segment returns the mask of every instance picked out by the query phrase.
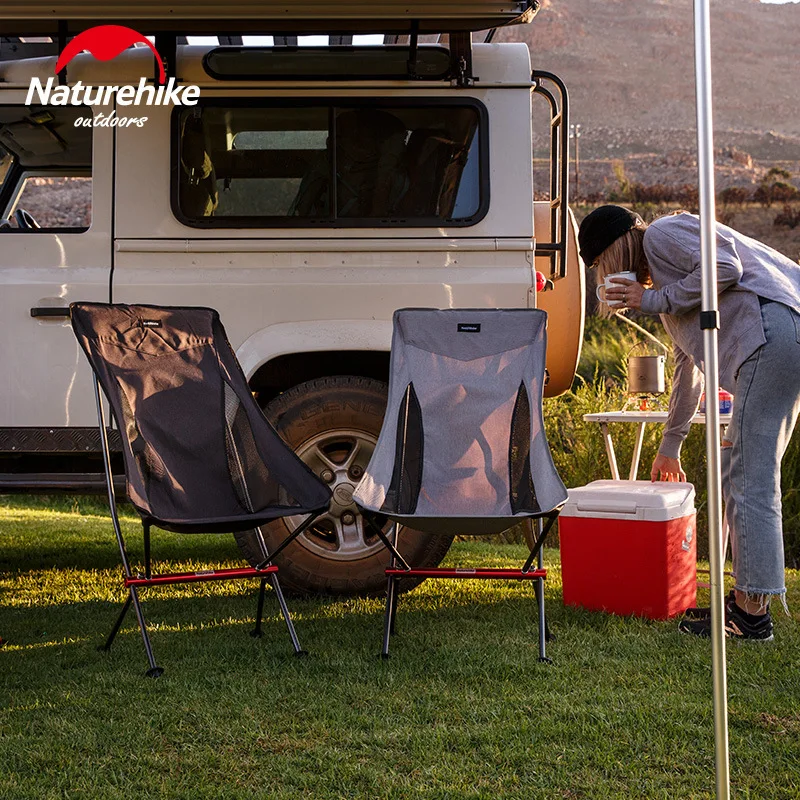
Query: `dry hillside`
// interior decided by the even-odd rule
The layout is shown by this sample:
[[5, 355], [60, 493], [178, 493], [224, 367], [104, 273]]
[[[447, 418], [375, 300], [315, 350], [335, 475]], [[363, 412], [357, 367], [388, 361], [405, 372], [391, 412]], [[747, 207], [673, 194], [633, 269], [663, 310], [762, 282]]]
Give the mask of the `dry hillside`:
[[[593, 155], [601, 155], [609, 145], [620, 146], [601, 131], [671, 138], [674, 132], [694, 134], [693, 0], [548, 0], [531, 25], [509, 28], [499, 32], [498, 40], [524, 40], [530, 45], [534, 67], [559, 73], [570, 87], [573, 120], [584, 125], [585, 145]], [[797, 66], [797, 49], [800, 42], [800, 4], [769, 5], [753, 0], [712, 0], [712, 61], [715, 123], [724, 144], [737, 144], [727, 137], [742, 137], [755, 157], [779, 158], [788, 149], [794, 158], [800, 157], [800, 84]]]
[[[581, 156], [599, 163], [586, 165], [585, 191], [599, 190], [611, 179], [610, 159], [624, 159], [629, 176], [644, 183], [697, 181], [692, 152], [695, 146], [693, 0], [547, 0], [532, 25], [504, 29], [498, 33], [498, 41], [527, 41], [535, 68], [557, 72], [569, 86], [572, 121], [582, 125]], [[765, 167], [780, 162], [796, 176], [800, 157], [800, 84], [797, 67], [797, 47], [800, 42], [800, 5], [765, 5], [755, 0], [711, 0], [712, 25], [714, 112], [720, 186], [756, 183]], [[756, 160], [752, 167], [738, 154], [744, 152]], [[738, 149], [737, 158], [731, 158], [732, 146]]]

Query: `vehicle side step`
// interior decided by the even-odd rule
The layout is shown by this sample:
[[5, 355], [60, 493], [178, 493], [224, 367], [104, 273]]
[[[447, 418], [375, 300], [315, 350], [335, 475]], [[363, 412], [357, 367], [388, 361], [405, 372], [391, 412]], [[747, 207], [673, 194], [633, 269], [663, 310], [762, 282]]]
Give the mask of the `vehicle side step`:
[[[105, 494], [107, 490], [105, 477], [105, 473], [40, 473], [36, 474], [16, 473], [0, 473], [0, 494], [47, 494], [66, 493], [89, 494]], [[125, 497], [125, 475], [114, 475], [114, 482], [115, 490], [121, 499]]]

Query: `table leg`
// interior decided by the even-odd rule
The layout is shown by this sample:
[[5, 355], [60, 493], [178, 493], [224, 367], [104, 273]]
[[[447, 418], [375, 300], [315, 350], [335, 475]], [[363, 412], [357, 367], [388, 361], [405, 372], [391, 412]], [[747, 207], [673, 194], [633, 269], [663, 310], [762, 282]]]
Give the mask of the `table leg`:
[[633, 481], [637, 479], [638, 470], [642, 446], [645, 427], [645, 422], [640, 422], [638, 427], [637, 436], [633, 453], [632, 458], [629, 476], [629, 480]]
[[618, 468], [613, 443], [609, 431], [607, 423], [601, 422], [601, 428], [613, 480], [620, 480], [619, 472]]

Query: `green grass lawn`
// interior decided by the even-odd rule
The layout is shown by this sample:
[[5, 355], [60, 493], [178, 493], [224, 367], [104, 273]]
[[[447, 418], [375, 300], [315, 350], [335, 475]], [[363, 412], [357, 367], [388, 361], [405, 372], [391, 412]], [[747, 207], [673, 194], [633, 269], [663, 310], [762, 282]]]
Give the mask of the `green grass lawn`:
[[[249, 638], [258, 587], [246, 582], [148, 590], [145, 596], [155, 654], [166, 672], [159, 681], [143, 678], [146, 660], [132, 613], [110, 654], [97, 652], [123, 597], [114, 539], [105, 517], [0, 499], [0, 633], [8, 642], [1, 651], [0, 799], [114, 798], [314, 798], [698, 798], [713, 797], [714, 775], [710, 643], [679, 636], [675, 625], [582, 612], [562, 607], [558, 551], [547, 550], [549, 618], [558, 639], [549, 646], [554, 665], [538, 664], [533, 588], [515, 583], [428, 582], [401, 600], [392, 660], [379, 660], [383, 604], [377, 600], [291, 600], [290, 606], [309, 659], [295, 659], [273, 597], [268, 599], [264, 638]], [[764, 645], [729, 643], [728, 658], [732, 784], [735, 798], [800, 798], [800, 574], [788, 574], [791, 619], [776, 613], [776, 642]], [[186, 551], [197, 565], [239, 565], [232, 537], [188, 537], [157, 533], [153, 547], [175, 565]], [[452, 548], [451, 561], [472, 565], [518, 565], [523, 547], [461, 543]], [[130, 536], [133, 559], [141, 557]]]

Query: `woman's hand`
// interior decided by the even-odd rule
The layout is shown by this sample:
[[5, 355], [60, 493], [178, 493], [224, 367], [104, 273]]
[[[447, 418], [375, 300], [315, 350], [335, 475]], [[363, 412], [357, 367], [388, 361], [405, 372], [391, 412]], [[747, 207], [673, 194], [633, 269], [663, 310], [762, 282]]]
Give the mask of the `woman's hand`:
[[657, 481], [686, 482], [686, 476], [681, 466], [680, 459], [673, 458], [658, 454], [653, 463], [651, 470], [651, 481]]
[[[607, 288], [605, 292], [605, 296], [608, 301], [621, 302], [623, 307], [631, 308], [640, 310], [642, 297], [645, 290], [643, 286], [637, 282], [622, 278], [617, 278], [612, 275], [611, 287], [612, 286], [617, 288]], [[616, 306], [613, 308], [620, 308], [620, 306]]]

